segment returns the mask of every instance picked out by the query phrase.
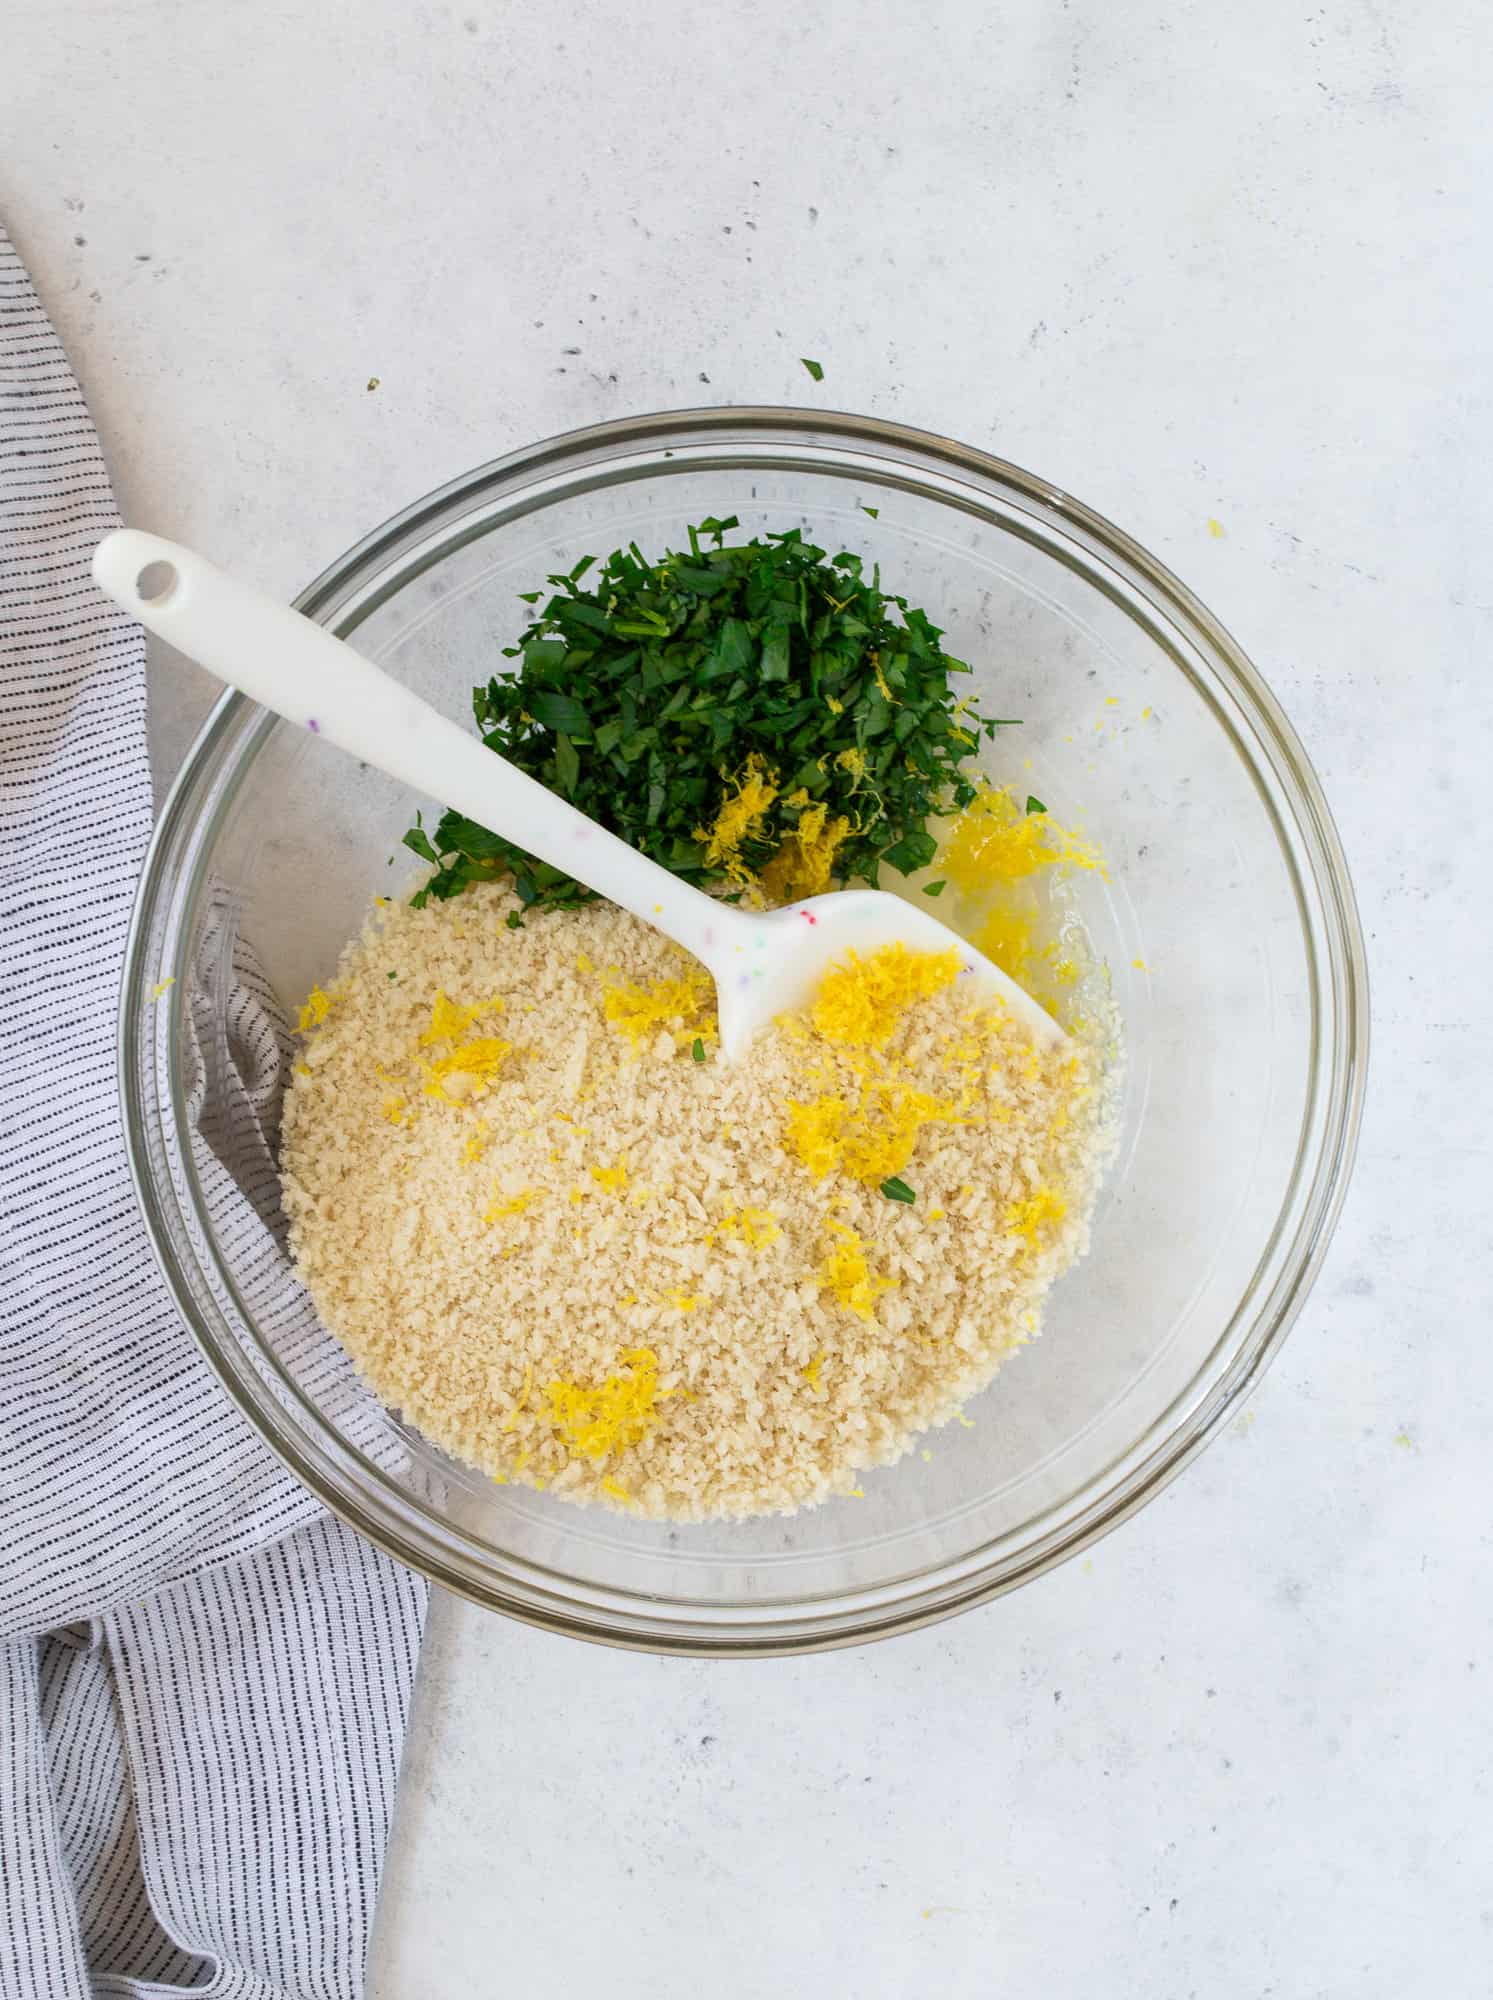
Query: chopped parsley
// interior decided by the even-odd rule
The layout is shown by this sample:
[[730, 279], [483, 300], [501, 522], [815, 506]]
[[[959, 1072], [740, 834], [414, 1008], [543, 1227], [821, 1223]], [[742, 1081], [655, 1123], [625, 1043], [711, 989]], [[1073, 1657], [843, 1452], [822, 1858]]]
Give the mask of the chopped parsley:
[[911, 1205], [916, 1199], [916, 1193], [903, 1179], [894, 1176], [881, 1183], [879, 1190], [883, 1196], [890, 1200]]
[[693, 1059], [696, 1063], [704, 1063], [706, 1057], [704, 1043], [702, 1038], [696, 1037], [693, 1042], [691, 1051]]
[[1048, 812], [1045, 804], [1033, 796], [1028, 795], [1025, 806], [1026, 815], [1039, 815]]
[[941, 894], [947, 885], [946, 879], [940, 879], [923, 885], [923, 893], [927, 896], [935, 898]]
[[817, 383], [822, 381], [824, 377], [824, 370], [821, 363], [813, 359], [801, 357], [801, 363], [812, 379]]
[[[473, 713], [485, 744], [683, 879], [786, 900], [856, 878], [875, 887], [882, 865], [908, 875], [928, 866], [937, 848], [928, 822], [975, 799], [974, 750], [1001, 725], [956, 696], [951, 680], [970, 669], [941, 650], [941, 633], [924, 612], [882, 588], [879, 571], [848, 550], [829, 555], [792, 529], [728, 545], [736, 517], [707, 519], [688, 531], [688, 549], [650, 561], [635, 544], [548, 578], [552, 591], [507, 657], [518, 662], [473, 691]], [[403, 843], [436, 871], [412, 900], [449, 899], [476, 882], [510, 874], [522, 905], [566, 906], [589, 900], [591, 891], [466, 816], [448, 810], [430, 832], [418, 817]]]

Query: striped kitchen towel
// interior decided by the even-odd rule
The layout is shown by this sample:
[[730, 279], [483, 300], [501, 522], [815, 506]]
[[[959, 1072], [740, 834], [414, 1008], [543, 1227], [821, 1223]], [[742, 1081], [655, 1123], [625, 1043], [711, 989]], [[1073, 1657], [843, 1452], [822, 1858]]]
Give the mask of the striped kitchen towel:
[[284, 1472], [220, 1389], [173, 1308], [136, 1214], [119, 1127], [114, 1070], [115, 1017], [126, 926], [150, 821], [142, 634], [91, 585], [91, 549], [118, 520], [95, 432], [60, 345], [10, 244], [0, 231], [0, 1951], [0, 2000], [193, 1993], [237, 2000], [352, 2000], [359, 1992], [424, 1612], [424, 1585], [331, 1518]]

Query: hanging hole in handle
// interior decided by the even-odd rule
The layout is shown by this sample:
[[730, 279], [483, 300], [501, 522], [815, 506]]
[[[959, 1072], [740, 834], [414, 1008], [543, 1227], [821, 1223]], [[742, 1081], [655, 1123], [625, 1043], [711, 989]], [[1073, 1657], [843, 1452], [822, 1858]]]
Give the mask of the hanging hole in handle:
[[156, 606], [164, 604], [174, 592], [179, 581], [177, 569], [170, 562], [157, 560], [147, 564], [137, 575], [135, 588], [141, 602]]

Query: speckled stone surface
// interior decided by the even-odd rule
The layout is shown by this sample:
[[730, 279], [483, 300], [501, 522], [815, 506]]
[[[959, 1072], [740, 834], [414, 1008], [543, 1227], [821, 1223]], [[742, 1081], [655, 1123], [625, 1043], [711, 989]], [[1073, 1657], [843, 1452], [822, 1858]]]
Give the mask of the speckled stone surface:
[[[1320, 1285], [1251, 1410], [1157, 1503], [1082, 1560], [985, 1612], [879, 1649], [749, 1668], [669, 1663], [578, 1648], [445, 1601], [435, 1608], [369, 1982], [376, 2000], [603, 1991], [613, 2000], [807, 1993], [1178, 2000], [1450, 2000], [1493, 1992], [1490, 1560], [1489, 773], [1490, 522], [1488, 20], [1469, 0], [1217, 8], [1194, 0], [934, 0], [919, 9], [718, 4], [691, 15], [611, 0], [170, 4], [19, 0], [5, 23], [0, 204], [86, 385], [130, 520], [184, 538], [288, 595], [388, 512], [483, 457], [600, 416], [700, 401], [783, 400], [883, 413], [989, 446], [1090, 500], [1170, 563], [1235, 630], [1285, 703], [1325, 781], [1354, 867], [1370, 941], [1378, 1039], [1358, 1177]], [[164, 660], [154, 690], [157, 767], [169, 774], [208, 705], [204, 677]]]

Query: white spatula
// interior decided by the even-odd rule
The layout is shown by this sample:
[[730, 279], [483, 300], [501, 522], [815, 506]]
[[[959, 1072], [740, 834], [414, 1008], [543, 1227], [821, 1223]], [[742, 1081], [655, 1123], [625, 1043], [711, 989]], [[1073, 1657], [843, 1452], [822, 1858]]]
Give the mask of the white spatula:
[[226, 574], [189, 549], [146, 533], [126, 529], [109, 534], [94, 552], [93, 577], [111, 598], [170, 644], [278, 715], [500, 834], [663, 932], [705, 965], [716, 982], [722, 1051], [733, 1058], [775, 1014], [806, 1004], [830, 963], [852, 951], [863, 955], [897, 940], [918, 951], [958, 950], [972, 1001], [998, 999], [1046, 1044], [1064, 1041], [1061, 1029], [1025, 991], [930, 914], [889, 893], [860, 889], [831, 893], [761, 915], [743, 912], [685, 883], [524, 774], [317, 624]]

